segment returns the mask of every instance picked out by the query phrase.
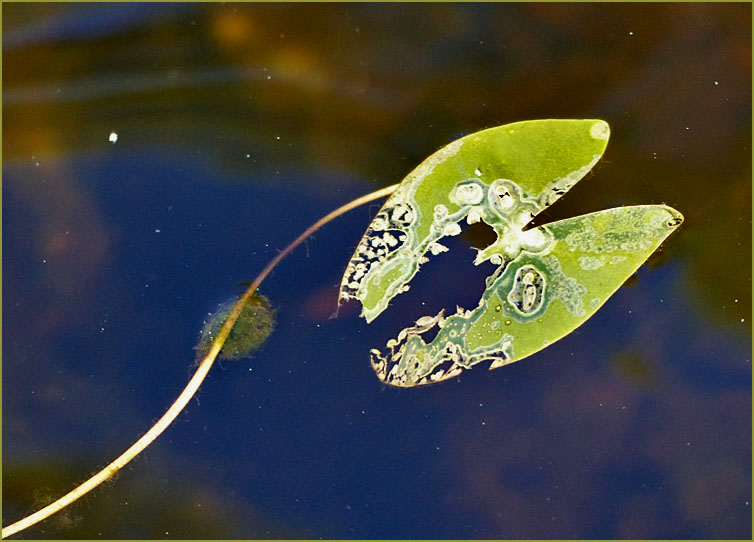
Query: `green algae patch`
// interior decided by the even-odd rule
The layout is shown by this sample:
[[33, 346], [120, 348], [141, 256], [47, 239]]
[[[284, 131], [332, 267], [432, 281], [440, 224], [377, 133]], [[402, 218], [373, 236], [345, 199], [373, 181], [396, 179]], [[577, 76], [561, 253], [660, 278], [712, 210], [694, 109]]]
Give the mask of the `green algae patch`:
[[[236, 360], [248, 357], [264, 343], [275, 327], [275, 311], [271, 305], [268, 298], [256, 292], [246, 304], [232, 329], [219, 354], [219, 359]], [[201, 360], [208, 352], [218, 332], [233, 308], [235, 300], [231, 300], [220, 305], [217, 310], [208, 317], [200, 333], [199, 341], [196, 347], [197, 353], [197, 360]]]

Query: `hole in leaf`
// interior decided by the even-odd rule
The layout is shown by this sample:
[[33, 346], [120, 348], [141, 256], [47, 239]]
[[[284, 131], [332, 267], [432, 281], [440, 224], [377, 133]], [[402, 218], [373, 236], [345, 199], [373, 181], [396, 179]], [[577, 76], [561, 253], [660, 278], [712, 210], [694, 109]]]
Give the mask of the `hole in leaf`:
[[[395, 297], [390, 303], [390, 311], [399, 318], [402, 327], [407, 327], [423, 316], [434, 316], [444, 309], [446, 318], [455, 313], [457, 305], [467, 310], [475, 308], [486, 286], [486, 279], [494, 270], [494, 266], [487, 262], [475, 267], [473, 263], [476, 253], [470, 245], [470, 240], [463, 235], [444, 238], [440, 240], [449, 250], [435, 256], [431, 256], [411, 282], [411, 290]], [[479, 224], [468, 226], [463, 224], [463, 232], [477, 230], [475, 237], [481, 246], [487, 246], [497, 239], [493, 229], [485, 224], [478, 228]], [[431, 341], [440, 328], [434, 328], [421, 335], [425, 342]]]
[[494, 243], [497, 239], [497, 235], [493, 228], [484, 222], [482, 221], [469, 225], [465, 225], [462, 232], [465, 239], [471, 246], [477, 249], [482, 250]]

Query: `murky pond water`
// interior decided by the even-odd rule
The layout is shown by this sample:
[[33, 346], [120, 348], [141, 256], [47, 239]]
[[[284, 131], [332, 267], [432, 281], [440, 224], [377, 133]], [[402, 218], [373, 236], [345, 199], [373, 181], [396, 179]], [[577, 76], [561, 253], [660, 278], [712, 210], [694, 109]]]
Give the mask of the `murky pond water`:
[[479, 367], [454, 380], [420, 389], [398, 390], [380, 385], [369, 364], [369, 352], [419, 316], [477, 301], [487, 271], [472, 267], [474, 234], [464, 234], [424, 268], [412, 285], [382, 316], [367, 326], [352, 302], [333, 319], [340, 275], [378, 206], [362, 207], [326, 226], [282, 264], [261, 288], [278, 314], [275, 331], [253, 358], [219, 363], [178, 422], [115, 479], [67, 511], [24, 532], [27, 538], [746, 538], [751, 534], [751, 12], [744, 4], [589, 5], [508, 4], [325, 5], [321, 4], [3, 4], [3, 526], [68, 490], [119, 454], [158, 418], [189, 380], [202, 322], [307, 226], [346, 201], [398, 181], [424, 158], [458, 136], [503, 123], [536, 118], [603, 118], [613, 130], [605, 156], [592, 173], [543, 215], [540, 223], [620, 205], [666, 202], [685, 214], [686, 222], [637, 275], [579, 330], [525, 361], [490, 372]]

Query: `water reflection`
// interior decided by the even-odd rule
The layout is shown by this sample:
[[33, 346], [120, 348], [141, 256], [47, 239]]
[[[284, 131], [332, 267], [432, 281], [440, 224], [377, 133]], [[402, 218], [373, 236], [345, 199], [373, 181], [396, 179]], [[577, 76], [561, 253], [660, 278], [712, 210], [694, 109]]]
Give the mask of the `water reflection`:
[[579, 331], [522, 363], [421, 390], [381, 389], [368, 364], [368, 350], [441, 302], [480, 295], [465, 244], [427, 265], [411, 290], [368, 327], [348, 304], [330, 321], [342, 269], [376, 209], [360, 209], [322, 230], [275, 272], [262, 289], [278, 310], [279, 327], [253, 359], [220, 365], [178, 423], [112, 485], [94, 493], [80, 508], [28, 531], [28, 538], [52, 537], [563, 538], [748, 538], [751, 533], [751, 181], [751, 38], [749, 6], [730, 4], [595, 5], [511, 4], [316, 5], [286, 4], [40, 4], [3, 5], [3, 498], [3, 524], [17, 519], [46, 494], [66, 490], [131, 443], [165, 408], [185, 383], [202, 319], [310, 223], [342, 203], [401, 178], [422, 159], [459, 134], [531, 117], [601, 117], [612, 124], [612, 141], [596, 171], [540, 217], [548, 221], [628, 203], [668, 203], [685, 213], [686, 223], [644, 270]]

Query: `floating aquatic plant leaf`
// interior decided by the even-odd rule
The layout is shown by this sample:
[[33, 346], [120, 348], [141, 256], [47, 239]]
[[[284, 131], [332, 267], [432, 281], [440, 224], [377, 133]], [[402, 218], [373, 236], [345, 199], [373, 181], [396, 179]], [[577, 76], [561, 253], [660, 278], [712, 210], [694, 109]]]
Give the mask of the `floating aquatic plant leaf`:
[[[219, 358], [235, 360], [247, 357], [260, 346], [273, 331], [275, 322], [275, 311], [266, 297], [256, 292], [244, 306], [239, 317], [219, 353]], [[209, 350], [217, 334], [233, 308], [235, 299], [222, 303], [205, 323], [200, 333], [200, 338], [196, 347], [198, 360], [202, 359]]]
[[[524, 230], [527, 224], [580, 180], [602, 156], [609, 137], [609, 126], [602, 120], [537, 120], [510, 124], [474, 133], [452, 142], [429, 157], [406, 177], [375, 217], [347, 266], [340, 288], [340, 300], [357, 299], [362, 303], [362, 315], [369, 323], [386, 309], [391, 298], [409, 289], [408, 284], [428, 258], [448, 250], [439, 240], [460, 233], [462, 223], [484, 222], [493, 228], [498, 239], [477, 253], [474, 264], [490, 263], [495, 266], [477, 307], [470, 311], [459, 308], [454, 315], [424, 316], [387, 343], [388, 353], [373, 348], [370, 360], [380, 380], [391, 385], [409, 387], [448, 379], [482, 361], [490, 361], [490, 370], [517, 361], [564, 337], [588, 319], [649, 256], [684, 219], [678, 211], [663, 205], [644, 205], [609, 209]], [[421, 335], [436, 326], [440, 328], [433, 340], [426, 344]]]

